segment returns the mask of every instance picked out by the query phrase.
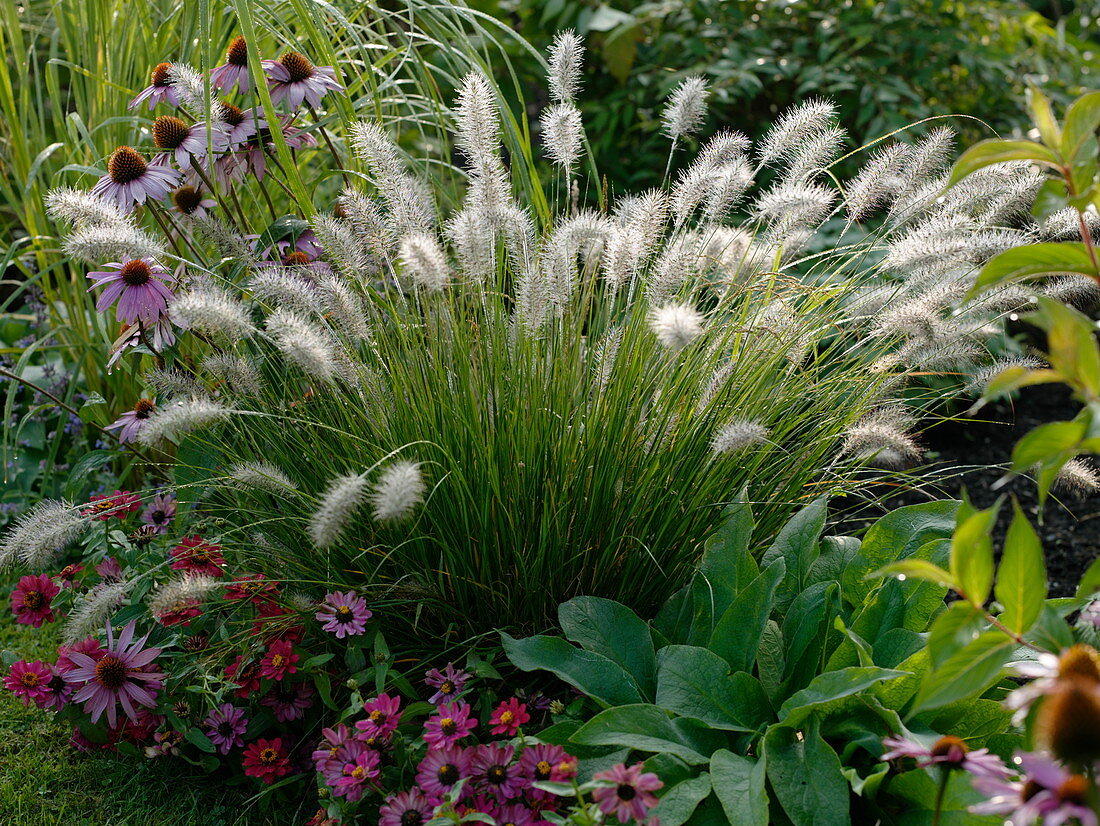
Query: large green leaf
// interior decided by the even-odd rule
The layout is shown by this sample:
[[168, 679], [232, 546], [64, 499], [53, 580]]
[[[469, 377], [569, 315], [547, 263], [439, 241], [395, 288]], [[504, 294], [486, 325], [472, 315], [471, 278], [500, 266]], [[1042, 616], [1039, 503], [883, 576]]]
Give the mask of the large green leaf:
[[733, 671], [749, 671], [754, 663], [762, 634], [771, 614], [776, 592], [785, 575], [785, 562], [781, 558], [775, 560], [739, 593], [719, 620], [709, 640], [709, 648], [725, 660]]
[[824, 673], [814, 678], [807, 687], [795, 693], [784, 702], [778, 713], [779, 719], [792, 725], [796, 725], [815, 707], [862, 691], [878, 683], [907, 675], [907, 671], [871, 667], [850, 667]]
[[658, 818], [662, 826], [680, 826], [688, 820], [699, 805], [711, 792], [711, 779], [709, 774], [705, 772], [694, 778], [684, 780], [664, 790], [656, 807], [648, 815]]
[[999, 163], [1024, 160], [1056, 166], [1059, 162], [1058, 156], [1050, 149], [1032, 141], [1014, 140], [990, 139], [978, 143], [966, 150], [958, 160], [951, 172], [948, 185], [954, 185], [970, 174], [984, 167]]
[[820, 736], [817, 723], [811, 718], [807, 726], [800, 731], [784, 725], [775, 725], [770, 728], [764, 738], [764, 751], [767, 776], [775, 791], [777, 799], [794, 826], [849, 826], [849, 785], [841, 770], [841, 763], [835, 752]]
[[958, 592], [975, 606], [982, 606], [989, 597], [994, 578], [994, 566], [991, 533], [1000, 507], [999, 502], [990, 508], [974, 512], [969, 506], [962, 512], [951, 542], [950, 572]]
[[654, 705], [644, 704], [634, 704], [610, 708], [596, 715], [573, 734], [571, 741], [586, 745], [601, 745], [622, 746], [647, 752], [673, 754], [691, 765], [702, 765], [709, 761], [709, 754], [701, 754], [684, 728], [674, 726], [667, 713]]
[[748, 549], [753, 527], [751, 512], [747, 504], [734, 504], [725, 511], [726, 518], [720, 530], [708, 541], [698, 570], [690, 585], [692, 614], [690, 633], [686, 638], [682, 637], [674, 641], [698, 645], [706, 645], [719, 619], [725, 612], [738, 591], [758, 575], [759, 568]]
[[514, 665], [523, 671], [542, 670], [550, 671], [569, 684], [605, 705], [612, 706], [640, 703], [644, 699], [634, 678], [620, 666], [602, 655], [577, 648], [562, 638], [545, 636], [515, 639], [502, 631], [501, 635], [504, 651]]
[[836, 595], [837, 587], [835, 583], [816, 583], [796, 598], [782, 624], [787, 657], [784, 689], [792, 693], [808, 684], [819, 671], [826, 639], [831, 632], [837, 633], [833, 627], [833, 619], [836, 613]]
[[742, 826], [769, 826], [768, 801], [765, 780], [765, 762], [744, 757], [723, 749], [712, 754], [710, 768], [713, 788], [731, 824]]
[[937, 820], [936, 803], [938, 792], [938, 777], [925, 770], [917, 769], [902, 774], [889, 780], [888, 792], [906, 802], [903, 809], [890, 823], [894, 826], [931, 826], [937, 822], [940, 826], [1000, 826], [1004, 821], [1004, 815], [981, 816], [970, 813], [969, 807], [983, 802], [983, 798], [972, 786], [969, 776], [961, 772], [953, 772], [948, 775], [947, 784]]
[[953, 603], [937, 617], [931, 628], [928, 638], [928, 649], [933, 667], [939, 667], [960, 649], [971, 642], [985, 625], [985, 614], [982, 610], [965, 601], [960, 600]]
[[1094, 91], [1081, 96], [1067, 109], [1061, 143], [1061, 153], [1066, 163], [1072, 166], [1087, 160], [1083, 155], [1090, 139], [1095, 139], [1097, 130], [1100, 126], [1100, 92]]
[[786, 574], [776, 594], [776, 608], [782, 613], [798, 593], [805, 589], [809, 581], [811, 569], [819, 554], [819, 541], [827, 515], [827, 497], [820, 497], [795, 514], [780, 531], [772, 546], [766, 550], [760, 564], [765, 567], [782, 558], [786, 565]]
[[995, 595], [1004, 608], [999, 620], [1018, 635], [1028, 630], [1041, 614], [1047, 593], [1048, 586], [1042, 548], [1038, 536], [1018, 505], [1014, 502], [1014, 515], [1007, 534], [997, 576]]
[[1036, 277], [1066, 273], [1077, 273], [1095, 276], [1096, 270], [1084, 244], [1077, 242], [1045, 242], [1011, 248], [994, 256], [982, 269], [968, 296], [972, 297], [995, 285]]
[[729, 731], [754, 732], [774, 717], [771, 706], [759, 682], [749, 674], [743, 672], [731, 674], [727, 663], [719, 656], [703, 648], [691, 646], [669, 646], [660, 651], [658, 657], [657, 705], [682, 716], [698, 719], [715, 728]]
[[980, 636], [951, 656], [943, 665], [927, 674], [915, 701], [912, 713], [940, 707], [982, 693], [999, 678], [1004, 664], [1012, 654], [1014, 642], [1001, 631], [989, 631]]
[[558, 610], [559, 621], [566, 637], [589, 651], [602, 655], [616, 663], [634, 677], [645, 698], [652, 699], [656, 686], [656, 662], [653, 642], [648, 625], [628, 608], [611, 600], [590, 596], [580, 596], [562, 604]]

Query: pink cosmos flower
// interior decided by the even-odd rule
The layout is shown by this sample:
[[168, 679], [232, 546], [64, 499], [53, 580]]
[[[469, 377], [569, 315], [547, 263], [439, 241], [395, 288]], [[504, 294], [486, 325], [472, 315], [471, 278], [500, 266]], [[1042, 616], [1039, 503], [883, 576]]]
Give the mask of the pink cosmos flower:
[[302, 718], [305, 711], [313, 706], [313, 697], [315, 692], [310, 682], [303, 681], [293, 684], [286, 682], [281, 682], [274, 685], [260, 700], [261, 704], [271, 708], [276, 719], [280, 722], [288, 722]]
[[353, 802], [361, 799], [368, 785], [372, 785], [380, 775], [380, 756], [378, 752], [368, 749], [363, 749], [355, 756], [354, 760], [345, 763], [340, 776], [333, 785], [333, 795], [341, 796]]
[[169, 167], [147, 163], [142, 155], [129, 146], [119, 146], [108, 161], [108, 173], [95, 184], [90, 193], [116, 205], [125, 212], [130, 212], [137, 203], [145, 203], [149, 198], [155, 201], [163, 199], [177, 186], [181, 176], [180, 172]]
[[144, 101], [148, 101], [148, 108], [150, 112], [158, 103], [166, 101], [173, 107], [179, 106], [180, 100], [178, 91], [170, 81], [170, 71], [172, 64], [167, 62], [163, 62], [156, 65], [151, 73], [151, 85], [142, 90], [135, 98], [130, 101], [128, 108], [132, 109], [138, 106]]
[[492, 743], [476, 746], [472, 760], [472, 771], [473, 781], [477, 787], [501, 801], [505, 801], [517, 798], [530, 786], [530, 781], [521, 773], [519, 765], [513, 761], [515, 751], [514, 747]]
[[117, 301], [116, 315], [119, 321], [130, 323], [140, 322], [148, 328], [153, 326], [161, 315], [167, 311], [168, 304], [174, 299], [174, 294], [165, 282], [173, 277], [151, 258], [133, 260], [122, 263], [113, 262], [106, 265], [112, 270], [88, 273], [87, 278], [95, 280], [88, 292], [107, 285], [96, 302], [97, 311], [103, 313]]
[[321, 98], [331, 90], [342, 91], [343, 87], [336, 81], [335, 70], [331, 67], [317, 67], [301, 54], [289, 50], [276, 61], [263, 61], [263, 66], [271, 82], [271, 97], [274, 104], [285, 100], [291, 111], [299, 108], [304, 101], [313, 107], [320, 107]]
[[379, 810], [378, 826], [415, 826], [431, 819], [434, 807], [419, 789], [415, 789], [389, 796]]
[[371, 618], [372, 614], [367, 607], [365, 599], [358, 595], [353, 591], [347, 592], [333, 592], [326, 595], [314, 618], [323, 623], [323, 630], [331, 632], [339, 639], [352, 635], [360, 635], [365, 632], [366, 622]]
[[29, 625], [35, 628], [40, 628], [44, 622], [54, 622], [55, 615], [51, 605], [53, 597], [60, 593], [60, 588], [45, 574], [22, 576], [11, 594], [11, 608], [17, 623]]
[[442, 800], [461, 779], [470, 777], [472, 768], [471, 760], [472, 755], [470, 750], [456, 745], [429, 750], [419, 765], [416, 776], [416, 784], [434, 800]]
[[438, 704], [443, 701], [453, 699], [460, 695], [470, 676], [466, 671], [455, 668], [453, 663], [448, 663], [442, 673], [437, 669], [432, 669], [426, 672], [425, 682], [429, 687], [433, 687], [437, 690], [428, 701], [433, 704]]
[[650, 809], [657, 805], [658, 799], [653, 793], [663, 787], [663, 783], [656, 774], [643, 771], [644, 765], [641, 761], [629, 767], [619, 764], [606, 771], [594, 774], [593, 779], [608, 781], [611, 785], [598, 788], [593, 792], [593, 799], [605, 815], [615, 815], [620, 823], [629, 823], [633, 820], [642, 821]]
[[18, 697], [26, 707], [33, 703], [42, 709], [50, 698], [49, 685], [54, 675], [52, 670], [48, 664], [41, 661], [31, 661], [20, 660], [15, 662], [10, 666], [8, 675], [4, 679], [4, 686]]
[[85, 710], [90, 714], [92, 722], [96, 722], [106, 712], [109, 725], [115, 726], [117, 718], [116, 704], [120, 704], [130, 720], [137, 720], [136, 704], [150, 708], [155, 705], [156, 690], [162, 686], [165, 674], [154, 670], [145, 670], [161, 652], [160, 648], [144, 648], [148, 635], [134, 641], [135, 622], [131, 621], [124, 629], [116, 642], [111, 625], [106, 628], [107, 644], [98, 658], [73, 651], [67, 655], [75, 667], [64, 674], [65, 681], [79, 685], [72, 701], [85, 703]]
[[376, 697], [366, 701], [364, 705], [364, 710], [367, 714], [367, 719], [358, 721], [355, 726], [359, 732], [357, 736], [360, 740], [375, 739], [385, 739], [396, 730], [401, 717], [399, 696], [391, 697], [384, 692]]
[[298, 654], [293, 653], [291, 642], [284, 640], [277, 640], [270, 645], [267, 653], [260, 665], [260, 673], [261, 677], [279, 681], [283, 680], [286, 676], [297, 672], [296, 664], [300, 658]]
[[167, 533], [169, 526], [176, 516], [177, 506], [175, 495], [170, 494], [160, 494], [153, 498], [148, 506], [142, 514], [142, 521], [153, 528], [157, 534]]
[[443, 703], [436, 709], [436, 713], [425, 724], [423, 738], [431, 749], [455, 745], [457, 741], [470, 734], [477, 724], [476, 719], [470, 719], [471, 708], [468, 704], [460, 702]]
[[226, 92], [237, 86], [242, 94], [248, 94], [251, 89], [251, 80], [248, 69], [247, 43], [243, 37], [237, 36], [229, 45], [226, 55], [226, 63], [213, 69], [210, 76], [211, 86]]
[[935, 764], [946, 769], [961, 769], [975, 776], [1002, 778], [1011, 776], [1001, 759], [990, 753], [988, 749], [981, 749], [973, 751], [959, 738], [951, 736], [940, 737], [929, 749], [917, 742], [899, 737], [886, 737], [882, 743], [890, 750], [882, 755], [881, 760], [886, 761], [907, 757], [915, 759], [919, 768], [926, 768]]
[[259, 738], [245, 749], [242, 762], [245, 774], [260, 779], [266, 784], [270, 784], [276, 779], [290, 773], [292, 769], [287, 752], [280, 737], [271, 739]]
[[234, 747], [240, 747], [244, 745], [243, 735], [246, 731], [248, 722], [243, 709], [237, 708], [229, 703], [224, 703], [210, 712], [204, 721], [207, 736], [217, 746], [220, 753], [224, 755], [229, 753]]
[[90, 516], [99, 521], [107, 521], [114, 517], [122, 521], [127, 515], [140, 509], [141, 503], [140, 497], [128, 491], [115, 490], [112, 494], [93, 494], [89, 499], [89, 507], [82, 511], [83, 515]]
[[119, 429], [119, 443], [124, 444], [133, 442], [149, 417], [155, 410], [155, 400], [142, 398], [135, 403], [132, 409], [126, 411], [110, 425], [106, 426], [105, 430]]
[[533, 782], [565, 782], [577, 775], [577, 761], [559, 746], [540, 743], [526, 747], [520, 758], [520, 771]]
[[531, 719], [526, 710], [526, 705], [519, 703], [517, 698], [513, 697], [508, 700], [500, 703], [493, 713], [489, 722], [492, 727], [490, 730], [492, 734], [511, 737], [515, 736], [521, 726]]
[[225, 560], [221, 553], [221, 549], [219, 545], [207, 542], [197, 535], [190, 535], [184, 537], [179, 544], [169, 551], [169, 555], [172, 560], [169, 568], [202, 574], [216, 578], [222, 576]]

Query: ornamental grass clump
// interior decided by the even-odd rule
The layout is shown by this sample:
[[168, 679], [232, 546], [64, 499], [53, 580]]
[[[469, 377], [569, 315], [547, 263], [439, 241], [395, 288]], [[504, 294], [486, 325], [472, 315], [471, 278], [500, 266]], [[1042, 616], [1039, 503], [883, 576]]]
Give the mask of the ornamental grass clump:
[[[257, 92], [252, 108], [202, 99], [202, 78], [182, 63], [164, 70], [164, 84], [179, 91], [178, 124], [151, 129], [167, 146], [148, 164], [136, 149], [119, 148], [99, 189], [110, 193], [110, 205], [67, 189], [52, 198], [53, 209], [85, 235], [101, 227], [113, 259], [96, 306], [126, 323], [110, 357], [144, 354], [156, 364], [148, 379], [156, 406], [125, 432], [141, 449], [174, 464], [179, 496], [218, 522], [252, 567], [281, 579], [363, 591], [371, 602], [419, 600], [407, 619], [422, 631], [542, 625], [560, 602], [576, 594], [602, 594], [649, 613], [684, 580], [729, 503], [747, 495], [766, 534], [808, 497], [852, 485], [868, 464], [890, 467], [918, 462], [921, 450], [908, 431], [930, 399], [906, 386], [913, 375], [969, 374], [983, 361], [999, 317], [1027, 297], [1017, 292], [960, 305], [978, 263], [1030, 237], [1025, 210], [1038, 185], [1026, 167], [1006, 163], [959, 191], [943, 189], [951, 136], [939, 129], [918, 142], [881, 147], [855, 179], [838, 187], [829, 172], [845, 145], [832, 103], [812, 100], [783, 115], [758, 147], [738, 132], [720, 131], [687, 156], [706, 118], [706, 81], [689, 77], [663, 108], [662, 129], [672, 141], [665, 187], [613, 197], [582, 160], [583, 124], [575, 107], [584, 46], [570, 33], [556, 39], [549, 61], [553, 104], [541, 120], [545, 190], [534, 175], [536, 148], [505, 152], [501, 136], [514, 140], [514, 119], [491, 82], [477, 70], [460, 79], [453, 109], [444, 116], [465, 183], [459, 194], [405, 156], [388, 121], [364, 120], [337, 131], [316, 109], [344, 96], [339, 67], [319, 67], [295, 51], [259, 64], [266, 76], [246, 73], [248, 45], [234, 41], [213, 85]], [[326, 213], [301, 199], [295, 164], [335, 164], [347, 184]], [[179, 173], [176, 199], [117, 180], [119, 157], [137, 182], [152, 169]], [[143, 217], [154, 220], [176, 255], [150, 256]], [[169, 100], [156, 82], [140, 102]], [[859, 225], [877, 212], [880, 228], [867, 233]], [[916, 409], [895, 406], [904, 391]], [[112, 230], [99, 217], [118, 214]]]

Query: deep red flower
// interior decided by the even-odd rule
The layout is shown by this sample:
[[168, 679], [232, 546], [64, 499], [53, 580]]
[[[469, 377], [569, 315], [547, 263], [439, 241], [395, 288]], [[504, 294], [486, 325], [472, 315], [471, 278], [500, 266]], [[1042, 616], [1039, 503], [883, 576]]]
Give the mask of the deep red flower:
[[63, 588], [70, 588], [75, 587], [75, 579], [78, 574], [84, 570], [84, 566], [79, 564], [70, 564], [63, 568], [56, 576]]
[[173, 559], [169, 567], [175, 570], [191, 571], [213, 577], [222, 577], [225, 560], [221, 553], [221, 549], [219, 545], [207, 542], [197, 535], [185, 536], [178, 545], [171, 549], [169, 556]]
[[240, 687], [234, 692], [237, 697], [246, 698], [260, 687], [260, 665], [254, 662], [243, 664], [243, 657], [239, 655], [235, 659], [233, 663], [227, 666], [224, 673], [228, 679]]
[[270, 784], [277, 778], [290, 773], [292, 769], [287, 752], [283, 745], [281, 738], [268, 739], [260, 738], [247, 746], [244, 752], [243, 761], [244, 773], [249, 776], [259, 778], [266, 784]]
[[270, 645], [268, 652], [262, 661], [260, 673], [261, 677], [272, 679], [277, 681], [281, 680], [288, 674], [294, 674], [297, 670], [296, 664], [300, 658], [298, 654], [293, 653], [291, 642], [284, 640], [278, 640]]
[[39, 629], [44, 622], [53, 622], [55, 618], [51, 605], [52, 599], [60, 592], [60, 588], [45, 574], [22, 576], [11, 595], [11, 608], [17, 623], [26, 624]]
[[267, 578], [265, 574], [260, 573], [237, 577], [234, 577], [232, 583], [226, 588], [225, 599], [233, 601], [249, 601], [258, 605], [272, 603], [278, 591], [276, 584]]
[[520, 727], [531, 719], [526, 710], [526, 705], [519, 703], [517, 698], [513, 697], [501, 703], [493, 713], [489, 721], [491, 733], [497, 735], [515, 736]]
[[141, 505], [140, 497], [128, 491], [115, 490], [112, 494], [95, 494], [90, 497], [88, 507], [82, 511], [83, 515], [92, 517], [100, 521], [107, 521], [112, 518], [123, 520], [127, 515], [140, 509]]

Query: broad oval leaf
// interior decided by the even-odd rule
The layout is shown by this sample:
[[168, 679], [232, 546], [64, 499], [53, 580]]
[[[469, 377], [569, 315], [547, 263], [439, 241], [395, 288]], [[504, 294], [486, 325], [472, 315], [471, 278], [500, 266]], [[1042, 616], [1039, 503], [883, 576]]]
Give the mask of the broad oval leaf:
[[1050, 149], [1032, 141], [991, 139], [979, 142], [965, 151], [956, 163], [950, 175], [948, 186], [952, 186], [973, 172], [990, 165], [1013, 161], [1031, 161], [1057, 167], [1059, 161], [1058, 156]]
[[927, 673], [915, 701], [911, 714], [939, 707], [980, 694], [1000, 676], [1003, 666], [1013, 652], [1014, 642], [1001, 631], [988, 631], [955, 653], [939, 668]]
[[1096, 277], [1097, 272], [1084, 244], [1079, 242], [1045, 242], [1016, 247], [997, 254], [982, 269], [966, 299], [972, 298], [991, 286], [1037, 276], [1064, 273], [1078, 273]]
[[683, 733], [674, 727], [666, 712], [656, 706], [647, 704], [632, 704], [610, 708], [596, 715], [573, 734], [570, 741], [586, 745], [600, 745], [621, 746], [653, 753], [668, 753], [678, 757], [690, 765], [704, 765], [710, 758], [699, 753], [687, 740]]
[[684, 780], [664, 790], [660, 797], [658, 805], [650, 811], [649, 816], [657, 818], [662, 826], [682, 826], [691, 816], [699, 805], [711, 792], [711, 779], [709, 774], [705, 772], [696, 777]]
[[841, 763], [835, 752], [820, 736], [817, 721], [812, 718], [801, 734], [792, 727], [777, 725], [770, 727], [764, 739], [764, 750], [767, 776], [775, 791], [777, 799], [794, 826], [849, 826], [849, 785], [841, 770]]
[[869, 666], [867, 667], [849, 667], [821, 674], [814, 678], [807, 687], [795, 693], [783, 703], [779, 711], [779, 719], [792, 725], [797, 725], [813, 707], [858, 693], [878, 683], [908, 675], [911, 672]]
[[741, 756], [724, 749], [714, 753], [711, 758], [711, 781], [715, 792], [730, 822], [746, 826], [769, 826], [768, 801], [765, 782], [765, 762]]
[[785, 561], [781, 558], [775, 560], [738, 594], [717, 623], [709, 640], [709, 648], [728, 663], [732, 671], [749, 671], [755, 661], [761, 637], [772, 612], [776, 592], [785, 574]]
[[1042, 548], [1038, 536], [1018, 504], [1014, 503], [1014, 515], [1007, 534], [997, 575], [995, 595], [1004, 608], [999, 620], [1018, 635], [1022, 635], [1038, 618], [1044, 606], [1048, 588]]
[[648, 625], [627, 607], [608, 599], [582, 595], [559, 606], [559, 621], [566, 637], [589, 651], [602, 655], [621, 666], [626, 672], [634, 676], [644, 697], [652, 699], [656, 685], [656, 661], [653, 642]]
[[668, 646], [658, 653], [657, 706], [683, 716], [698, 719], [715, 728], [728, 731], [753, 732], [774, 718], [770, 704], [760, 683], [752, 676], [743, 672], [731, 674], [727, 663], [719, 656], [701, 647], [689, 646]]
[[639, 688], [633, 677], [620, 666], [602, 655], [577, 648], [562, 638], [545, 636], [516, 639], [502, 632], [502, 645], [507, 656], [516, 667], [524, 671], [543, 670], [550, 671], [569, 684], [607, 706], [623, 705], [643, 702]]

